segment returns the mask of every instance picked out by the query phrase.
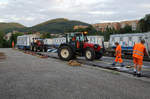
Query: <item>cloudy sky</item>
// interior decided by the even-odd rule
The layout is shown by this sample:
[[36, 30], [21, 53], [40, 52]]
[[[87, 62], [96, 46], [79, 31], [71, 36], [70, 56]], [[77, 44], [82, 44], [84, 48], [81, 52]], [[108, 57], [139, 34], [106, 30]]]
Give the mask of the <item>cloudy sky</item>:
[[48, 20], [50, 19], [59, 18], [67, 18], [73, 20], [78, 20], [83, 21], [89, 23], [95, 23], [108, 22], [117, 21], [128, 20], [139, 19], [145, 15], [146, 14], [150, 13], [150, 0], [0, 0], [0, 22], [18, 22], [26, 26], [32, 26]]

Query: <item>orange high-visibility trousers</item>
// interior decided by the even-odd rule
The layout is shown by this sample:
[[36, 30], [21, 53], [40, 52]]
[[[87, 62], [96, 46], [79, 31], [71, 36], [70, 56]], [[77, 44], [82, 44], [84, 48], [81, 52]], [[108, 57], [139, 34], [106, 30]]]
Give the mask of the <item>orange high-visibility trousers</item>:
[[136, 65], [142, 66], [143, 64], [143, 59], [138, 58], [134, 57], [133, 58], [133, 63]]
[[119, 44], [116, 48], [116, 55], [115, 62], [117, 62], [122, 63], [123, 61], [121, 57], [121, 52], [122, 50], [120, 45]]
[[115, 61], [116, 62], [122, 63], [123, 61], [121, 57], [120, 56], [116, 56]]

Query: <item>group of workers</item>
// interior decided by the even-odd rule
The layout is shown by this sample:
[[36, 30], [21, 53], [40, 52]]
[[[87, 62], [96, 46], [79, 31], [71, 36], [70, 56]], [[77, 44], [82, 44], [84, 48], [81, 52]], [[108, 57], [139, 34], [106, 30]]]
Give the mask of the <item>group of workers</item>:
[[[144, 54], [147, 55], [146, 49], [144, 43], [145, 45], [145, 40], [141, 40], [141, 42], [134, 45], [133, 50], [133, 56], [132, 54], [134, 66], [133, 75], [138, 76], [136, 77], [141, 77], [141, 72], [143, 64], [143, 60]], [[115, 54], [116, 57], [115, 60], [112, 65], [115, 66], [115, 65], [118, 61], [121, 65], [123, 68], [124, 64], [123, 61], [121, 57], [121, 51], [122, 51], [121, 47], [118, 42], [115, 42], [116, 47]]]

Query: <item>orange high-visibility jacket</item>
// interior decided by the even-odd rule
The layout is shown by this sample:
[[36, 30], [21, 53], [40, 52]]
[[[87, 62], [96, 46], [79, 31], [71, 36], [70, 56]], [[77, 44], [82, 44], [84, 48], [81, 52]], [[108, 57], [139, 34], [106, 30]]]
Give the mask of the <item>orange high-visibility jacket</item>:
[[146, 50], [144, 45], [140, 43], [138, 43], [134, 45], [133, 50], [133, 57], [140, 59], [144, 59], [143, 58], [145, 51]]
[[14, 48], [15, 44], [14, 45], [14, 41], [12, 41], [12, 48]]
[[80, 43], [77, 39], [77, 48], [80, 48]]
[[116, 56], [121, 57], [121, 52], [122, 50], [120, 45], [119, 44], [116, 48]]
[[76, 37], [74, 37], [73, 36], [72, 41], [75, 41], [76, 39]]

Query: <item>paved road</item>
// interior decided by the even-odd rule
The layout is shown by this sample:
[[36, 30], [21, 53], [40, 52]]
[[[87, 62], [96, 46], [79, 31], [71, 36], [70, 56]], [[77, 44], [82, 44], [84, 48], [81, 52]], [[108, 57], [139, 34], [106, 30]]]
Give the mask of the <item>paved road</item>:
[[[113, 63], [111, 62], [115, 60], [115, 57], [108, 57], [104, 56], [101, 60], [109, 63]], [[131, 59], [123, 59], [125, 65], [130, 65], [130, 66], [134, 65], [133, 62], [133, 60]], [[150, 66], [150, 62], [146, 61], [143, 61], [143, 65], [146, 66]]]
[[[107, 69], [111, 69], [112, 71], [112, 69], [116, 71], [124, 72], [126, 73], [133, 74], [133, 70], [134, 66], [132, 59], [123, 59], [125, 66], [123, 67], [119, 67], [122, 65], [118, 63], [117, 62], [116, 66], [112, 66], [111, 64], [112, 64], [115, 58], [113, 57], [107, 57], [103, 56], [100, 60], [96, 60], [90, 61], [85, 60], [85, 58], [83, 57], [77, 57], [77, 58], [76, 60], [81, 63], [92, 66], [103, 68]], [[142, 77], [146, 77], [150, 78], [150, 62], [144, 61], [143, 64], [144, 66], [142, 68]], [[57, 53], [45, 52], [38, 52], [38, 54], [47, 55], [52, 58], [60, 59], [59, 58], [58, 56]], [[131, 68], [128, 68], [129, 67]]]
[[49, 58], [45, 59], [40, 58], [35, 56], [28, 55], [18, 51], [10, 49], [0, 49], [0, 52], [5, 52], [7, 59], [2, 61], [1, 59], [0, 62], [0, 99], [150, 99], [150, 83], [149, 79], [145, 79], [133, 77], [125, 74], [119, 73], [112, 71], [105, 70], [84, 65], [80, 67], [71, 67], [66, 64], [68, 63], [58, 60]]

